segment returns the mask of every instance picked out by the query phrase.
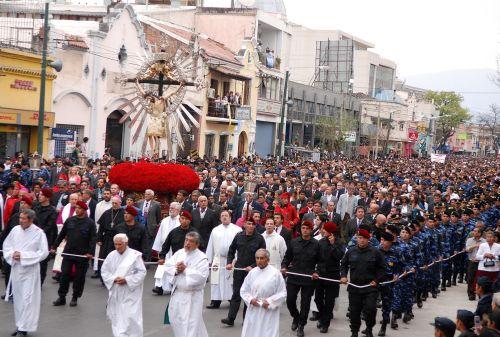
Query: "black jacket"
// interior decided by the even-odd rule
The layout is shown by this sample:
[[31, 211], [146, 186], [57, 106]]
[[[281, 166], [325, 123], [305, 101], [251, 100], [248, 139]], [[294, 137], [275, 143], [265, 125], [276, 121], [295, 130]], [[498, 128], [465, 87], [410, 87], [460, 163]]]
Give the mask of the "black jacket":
[[159, 257], [163, 260], [170, 250], [171, 249], [173, 254], [184, 247], [185, 237], [187, 233], [192, 232], [197, 232], [196, 228], [195, 228], [190, 225], [187, 229], [183, 229], [179, 226], [171, 230], [162, 246], [162, 250], [159, 253]]
[[281, 230], [279, 234], [284, 238], [287, 248], [289, 247], [292, 240], [292, 232], [287, 228], [283, 226], [281, 226]]
[[475, 315], [479, 316], [481, 319], [483, 316], [483, 314], [487, 314], [491, 313], [492, 309], [491, 306], [493, 295], [491, 294], [485, 294], [479, 299], [476, 310], [474, 314]]
[[[367, 247], [361, 248], [357, 245], [348, 249], [341, 262], [341, 277], [347, 277], [348, 272], [350, 271], [350, 282], [357, 285], [366, 285], [373, 281], [380, 283], [384, 278], [386, 274], [386, 265], [382, 253], [376, 248], [369, 245]], [[377, 287], [356, 288], [349, 285], [348, 290], [349, 292], [367, 293], [377, 291]]]
[[264, 239], [262, 235], [255, 231], [252, 235], [248, 236], [245, 231], [241, 231], [234, 238], [229, 248], [228, 253], [227, 259], [228, 263], [232, 263], [235, 257], [236, 253], [238, 254], [236, 262], [234, 266], [238, 268], [244, 268], [249, 266], [256, 267], [255, 255], [256, 251], [261, 248], [266, 249], [266, 244]]
[[[282, 267], [287, 269], [292, 272], [311, 275], [317, 271], [316, 265], [320, 260], [320, 248], [319, 243], [316, 239], [312, 238], [309, 240], [305, 240], [300, 236], [297, 238], [292, 240], [289, 247], [288, 247], [282, 263]], [[312, 285], [314, 281], [310, 278], [293, 275], [288, 275], [287, 280], [288, 283], [300, 285]]]
[[[64, 253], [77, 254], [77, 255], [94, 254], [96, 241], [96, 227], [94, 221], [86, 216], [82, 218], [76, 216], [72, 216], [65, 221], [63, 227], [56, 240], [52, 248], [56, 249], [65, 238], [66, 240], [66, 244], [64, 249]], [[78, 259], [77, 257], [73, 258], [71, 257], [64, 257], [67, 258]]]
[[57, 232], [58, 230], [56, 222], [57, 221], [58, 213], [55, 208], [51, 205], [46, 206], [38, 205], [34, 210], [36, 213], [36, 217], [38, 221], [38, 226], [45, 232], [48, 244], [49, 247], [53, 246], [54, 242], [57, 237]]
[[332, 245], [328, 239], [325, 237], [318, 241], [320, 253], [320, 259], [317, 265], [317, 269], [320, 276], [338, 279], [340, 272], [340, 262], [344, 254], [344, 247], [338, 242], [338, 238]]
[[209, 208], [206, 209], [203, 219], [201, 219], [200, 209], [196, 208], [191, 211], [192, 219], [191, 226], [195, 228], [200, 235], [202, 240], [202, 244], [200, 245], [200, 249], [204, 251], [206, 246], [208, 243], [211, 232], [213, 228], [217, 226], [218, 222], [215, 212]]
[[128, 226], [126, 223], [122, 223], [117, 225], [115, 229], [116, 234], [122, 233], [127, 235], [128, 239], [128, 246], [133, 249], [143, 253], [143, 259], [147, 261], [150, 255], [150, 251], [146, 235], [146, 231], [144, 227], [136, 223], [132, 226]]

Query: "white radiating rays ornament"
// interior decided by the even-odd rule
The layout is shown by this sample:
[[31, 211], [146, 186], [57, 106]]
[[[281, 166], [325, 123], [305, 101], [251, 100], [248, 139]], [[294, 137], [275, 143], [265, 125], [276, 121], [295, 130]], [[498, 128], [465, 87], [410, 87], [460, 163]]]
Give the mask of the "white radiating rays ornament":
[[[135, 87], [124, 89], [123, 97], [127, 98], [127, 102], [117, 108], [125, 112], [119, 122], [123, 123], [130, 119], [129, 128], [134, 129], [132, 143], [140, 142], [141, 135], [145, 135], [142, 140], [141, 148], [142, 154], [146, 153], [148, 141], [152, 154], [159, 154], [160, 139], [166, 139], [168, 156], [171, 157], [175, 140], [180, 148], [184, 149], [185, 144], [180, 136], [182, 129], [189, 133], [194, 125], [195, 129], [200, 127], [195, 114], [201, 115], [202, 111], [186, 98], [187, 87], [193, 87], [198, 91], [207, 86], [204, 78], [197, 77], [197, 70], [195, 53], [190, 47], [178, 43], [164, 42], [157, 46], [152, 46], [152, 52], [147, 55], [135, 78], [122, 77], [120, 81], [124, 87], [129, 83], [134, 83]], [[176, 134], [176, 139], [171, 136]]]

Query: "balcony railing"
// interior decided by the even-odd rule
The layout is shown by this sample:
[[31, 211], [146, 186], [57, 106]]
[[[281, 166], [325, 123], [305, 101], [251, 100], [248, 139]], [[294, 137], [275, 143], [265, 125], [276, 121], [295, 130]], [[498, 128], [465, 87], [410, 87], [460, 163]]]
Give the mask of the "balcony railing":
[[212, 117], [232, 119], [235, 119], [235, 115], [236, 107], [235, 105], [230, 105], [229, 108], [231, 114], [229, 117], [228, 112], [228, 108], [227, 104], [221, 101], [222, 102], [214, 101], [209, 101], [208, 110], [207, 116]]

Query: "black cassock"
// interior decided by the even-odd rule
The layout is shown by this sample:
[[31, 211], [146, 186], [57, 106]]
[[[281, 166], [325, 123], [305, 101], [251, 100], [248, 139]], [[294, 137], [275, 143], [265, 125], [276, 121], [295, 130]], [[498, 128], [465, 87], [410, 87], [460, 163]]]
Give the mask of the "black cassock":
[[114, 236], [117, 234], [116, 227], [119, 224], [124, 222], [124, 210], [120, 208], [121, 209], [116, 210], [112, 208], [105, 211], [101, 216], [98, 222], [99, 226], [97, 237], [97, 242], [103, 242], [100, 249], [99, 258], [105, 259], [109, 253], [115, 250], [113, 240]]

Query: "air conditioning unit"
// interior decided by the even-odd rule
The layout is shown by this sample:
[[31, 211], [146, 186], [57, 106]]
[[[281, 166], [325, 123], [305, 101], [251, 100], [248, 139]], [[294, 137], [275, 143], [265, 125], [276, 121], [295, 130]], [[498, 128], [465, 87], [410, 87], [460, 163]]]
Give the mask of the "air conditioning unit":
[[208, 98], [215, 99], [215, 89], [213, 88], [208, 88], [207, 95]]

